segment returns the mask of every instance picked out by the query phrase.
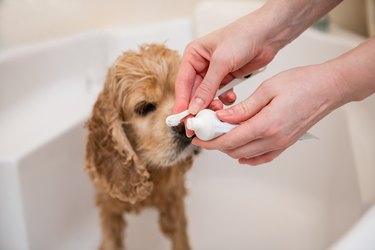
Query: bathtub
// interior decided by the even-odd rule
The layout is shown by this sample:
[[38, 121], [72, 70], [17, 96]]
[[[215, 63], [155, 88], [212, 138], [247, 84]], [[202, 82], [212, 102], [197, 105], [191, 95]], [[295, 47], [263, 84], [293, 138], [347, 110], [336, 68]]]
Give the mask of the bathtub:
[[[144, 42], [165, 42], [170, 47], [182, 52], [184, 47], [197, 33], [197, 14], [194, 20], [182, 19], [130, 29], [113, 29], [93, 31], [67, 38], [21, 49], [0, 52], [0, 198], [1, 202], [0, 219], [0, 249], [95, 249], [100, 239], [98, 216], [93, 200], [94, 195], [90, 180], [83, 171], [85, 136], [84, 123], [90, 114], [93, 103], [102, 85], [106, 70], [121, 51], [135, 48]], [[352, 128], [350, 107], [345, 106], [332, 113], [312, 128], [311, 132], [321, 139], [298, 142], [273, 162], [256, 168], [240, 165], [234, 160], [219, 152], [203, 151], [196, 159], [186, 181], [189, 191], [186, 202], [190, 241], [193, 249], [201, 250], [252, 249], [325, 249], [339, 245], [343, 238], [350, 239], [349, 231], [370, 208], [371, 196], [362, 185], [353, 141], [356, 137]], [[239, 94], [239, 99], [243, 99], [263, 81], [274, 74], [290, 67], [322, 62], [356, 46], [359, 41], [355, 36], [327, 34], [309, 29], [293, 43], [286, 47], [264, 71], [236, 89]], [[169, 249], [169, 242], [159, 233], [156, 210], [147, 209], [137, 216], [128, 215], [127, 243], [128, 249]]]

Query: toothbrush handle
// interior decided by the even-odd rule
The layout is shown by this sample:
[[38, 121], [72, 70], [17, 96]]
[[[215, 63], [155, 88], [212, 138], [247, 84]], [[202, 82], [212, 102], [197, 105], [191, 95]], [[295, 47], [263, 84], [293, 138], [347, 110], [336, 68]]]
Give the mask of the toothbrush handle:
[[246, 77], [244, 78], [237, 78], [233, 80], [217, 91], [215, 98], [221, 95], [227, 91], [233, 88], [237, 85], [243, 82], [266, 69], [266, 67], [264, 67], [260, 69], [253, 72]]
[[227, 91], [233, 88], [240, 83], [248, 79], [244, 78], [236, 78], [220, 89], [218, 90], [215, 96], [216, 99], [218, 97]]

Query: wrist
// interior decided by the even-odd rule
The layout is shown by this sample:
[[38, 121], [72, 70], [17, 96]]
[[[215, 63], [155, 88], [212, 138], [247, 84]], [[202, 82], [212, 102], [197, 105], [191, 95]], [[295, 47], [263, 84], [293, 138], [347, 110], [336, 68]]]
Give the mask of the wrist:
[[375, 77], [375, 65], [372, 60], [375, 56], [375, 37], [369, 39], [358, 46], [357, 47], [334, 59], [325, 63], [330, 68], [335, 79], [335, 84], [341, 96], [341, 105], [355, 101], [361, 101], [375, 92], [375, 85], [374, 81]]
[[332, 110], [337, 108], [351, 101], [351, 93], [350, 86], [348, 83], [348, 79], [346, 78], [339, 61], [336, 59], [334, 59], [321, 64], [320, 65], [321, 69], [318, 70], [319, 74], [324, 73], [322, 78], [325, 79], [321, 82], [326, 86], [319, 86], [322, 88], [326, 88], [328, 93], [327, 98], [329, 98], [330, 106]]

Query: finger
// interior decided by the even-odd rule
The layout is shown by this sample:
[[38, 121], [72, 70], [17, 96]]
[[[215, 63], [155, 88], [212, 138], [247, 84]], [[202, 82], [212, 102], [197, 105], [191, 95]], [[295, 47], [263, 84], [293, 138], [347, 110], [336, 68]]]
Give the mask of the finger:
[[209, 141], [203, 141], [196, 138], [192, 141], [193, 144], [209, 150], [219, 150], [225, 152], [237, 148], [253, 141], [261, 138], [263, 133], [263, 129], [264, 129], [262, 125], [261, 120], [258, 116], [254, 116], [254, 117], [238, 126], [233, 129], [226, 134], [223, 135]]
[[281, 149], [283, 150], [278, 150], [274, 151], [261, 155], [251, 158], [242, 158], [237, 161], [241, 164], [246, 164], [254, 166], [270, 162], [280, 155], [285, 149]]
[[209, 106], [208, 108], [214, 111], [216, 111], [222, 109], [223, 109], [223, 103], [219, 100], [215, 99], [217, 100], [213, 100]]
[[251, 117], [258, 113], [262, 109], [270, 103], [275, 95], [271, 91], [264, 87], [260, 86], [252, 95], [245, 100], [227, 109], [220, 110], [216, 112], [219, 119], [226, 122], [231, 123], [239, 123], [249, 119]]
[[175, 90], [176, 96], [175, 94], [176, 100], [175, 105], [173, 109], [174, 113], [177, 113], [187, 109], [190, 101], [193, 85], [197, 80], [196, 77], [198, 73], [204, 71], [208, 67], [209, 61], [205, 58], [208, 58], [208, 55], [204, 48], [200, 47], [199, 42], [193, 41], [185, 48], [183, 56], [181, 62], [179, 66], [179, 70], [176, 79]]
[[180, 69], [177, 76], [175, 86], [175, 101], [176, 99], [173, 109], [173, 113], [178, 113], [182, 111], [187, 109], [190, 100], [192, 88], [194, 83], [196, 80], [196, 72], [192, 65], [187, 62], [188, 61], [183, 61], [180, 66]]
[[193, 95], [189, 105], [189, 109], [190, 113], [195, 114], [209, 105], [215, 96], [216, 92], [225, 76], [230, 72], [228, 70], [223, 62], [224, 60], [219, 56], [214, 55], [211, 60], [209, 67], [205, 76]]
[[227, 154], [231, 157], [235, 159], [246, 158], [253, 158], [257, 156], [265, 154], [280, 149], [276, 143], [275, 145], [273, 138], [262, 138], [260, 139], [254, 140], [251, 142], [236, 148], [230, 150], [224, 151]]
[[195, 132], [189, 129], [188, 129], [187, 125], [186, 120], [194, 116], [190, 115], [188, 115], [188, 116], [184, 118], [181, 122], [183, 122], [185, 126], [185, 133], [187, 137], [191, 138], [195, 133]]
[[197, 74], [195, 80], [194, 85], [193, 85], [191, 93], [192, 93], [192, 94], [196, 92], [197, 89], [201, 83], [204, 77], [205, 73], [206, 72], [202, 72], [202, 73]]
[[195, 132], [191, 130], [188, 129], [185, 123], [185, 133], [188, 138], [192, 138], [190, 137], [194, 136]]
[[230, 105], [234, 103], [235, 102], [237, 97], [233, 90], [233, 89], [227, 91], [226, 92], [219, 96], [220, 101], [224, 104], [226, 105]]

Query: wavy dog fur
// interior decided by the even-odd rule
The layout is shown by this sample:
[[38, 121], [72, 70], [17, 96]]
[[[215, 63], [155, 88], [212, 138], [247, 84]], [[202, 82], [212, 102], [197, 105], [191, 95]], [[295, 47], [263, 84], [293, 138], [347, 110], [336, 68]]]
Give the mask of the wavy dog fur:
[[190, 144], [190, 139], [185, 137], [184, 130], [180, 128], [170, 129], [164, 123], [166, 116], [171, 113], [174, 100], [174, 86], [180, 58], [177, 52], [167, 49], [164, 45], [152, 44], [141, 46], [139, 51], [130, 51], [123, 53], [109, 70], [104, 87], [100, 94], [94, 106], [92, 116], [86, 125], [89, 132], [86, 150], [86, 160], [85, 169], [91, 178], [96, 189], [96, 203], [100, 211], [102, 234], [100, 249], [104, 250], [124, 249], [123, 238], [126, 223], [123, 218], [123, 213], [132, 212], [138, 213], [142, 208], [150, 206], [157, 208], [160, 216], [159, 220], [162, 231], [172, 242], [172, 249], [177, 250], [190, 250], [186, 230], [186, 222], [183, 199], [186, 192], [184, 184], [184, 174], [191, 167], [193, 154], [197, 152], [197, 148]]

